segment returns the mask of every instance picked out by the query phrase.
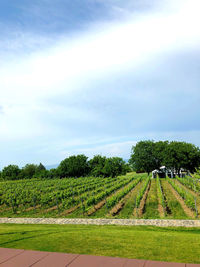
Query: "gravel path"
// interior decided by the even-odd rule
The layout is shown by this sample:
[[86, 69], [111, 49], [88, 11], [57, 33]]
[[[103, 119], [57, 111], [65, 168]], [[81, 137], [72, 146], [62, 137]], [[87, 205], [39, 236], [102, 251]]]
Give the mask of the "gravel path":
[[87, 224], [94, 225], [128, 225], [126, 226], [143, 225], [155, 226], [164, 227], [175, 226], [175, 227], [179, 226], [186, 227], [200, 227], [200, 220], [175, 220], [153, 219], [83, 219], [77, 218], [71, 219], [59, 218], [61, 219], [53, 218], [0, 218], [0, 223], [26, 224], [76, 224], [89, 225]]

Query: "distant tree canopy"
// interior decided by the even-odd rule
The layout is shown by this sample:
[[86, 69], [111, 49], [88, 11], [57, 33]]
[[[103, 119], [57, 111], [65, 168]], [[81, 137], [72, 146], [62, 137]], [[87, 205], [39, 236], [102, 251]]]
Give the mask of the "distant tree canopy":
[[89, 167], [91, 171], [91, 175], [95, 177], [104, 176], [104, 171], [103, 171], [106, 161], [106, 157], [104, 156], [99, 155], [95, 155], [89, 162]]
[[71, 156], [63, 160], [58, 167], [54, 169], [48, 170], [40, 163], [39, 165], [32, 164], [28, 164], [21, 169], [15, 165], [10, 165], [4, 168], [1, 173], [1, 178], [4, 180], [30, 179], [33, 178], [47, 178], [51, 179], [56, 178], [89, 176], [102, 177], [113, 177], [118, 175], [125, 174], [131, 170], [128, 164], [121, 158], [117, 157], [107, 158], [100, 155], [96, 155], [91, 159], [89, 161], [87, 156], [83, 155]]
[[88, 158], [84, 155], [78, 155], [76, 156], [72, 156], [68, 158], [67, 158], [61, 162], [57, 170], [60, 177], [76, 177], [85, 176], [89, 175], [97, 177], [109, 177], [109, 176], [113, 177], [121, 174], [125, 174], [129, 169], [127, 165], [123, 160], [123, 159], [118, 157], [108, 158], [104, 157], [100, 155], [95, 155], [92, 159], [88, 161]]
[[2, 170], [1, 174], [1, 178], [4, 180], [11, 180], [26, 179], [30, 179], [36, 177], [41, 176], [43, 172], [46, 172], [46, 170], [44, 166], [40, 163], [39, 165], [31, 164], [27, 164], [21, 169], [16, 165], [9, 165]]
[[138, 172], [141, 171], [147, 172], [148, 174], [155, 169], [157, 169], [163, 165], [169, 168], [174, 169], [179, 173], [181, 168], [188, 170], [192, 173], [200, 166], [200, 149], [194, 145], [189, 143], [184, 142], [172, 141], [173, 142], [166, 141], [162, 141], [156, 142], [149, 140], [145, 141], [140, 141], [134, 146], [132, 148], [131, 158], [130, 158], [129, 162], [133, 169]]
[[2, 179], [7, 180], [15, 180], [19, 179], [20, 172], [21, 172], [20, 168], [16, 165], [8, 165], [6, 168], [5, 166], [1, 173], [1, 175]]
[[89, 173], [89, 169], [88, 158], [84, 155], [78, 155], [76, 156], [71, 156], [63, 160], [58, 167], [58, 173], [61, 178], [64, 177], [76, 177], [85, 176]]
[[0, 173], [0, 178], [4, 180], [11, 180], [24, 179], [39, 178], [48, 179], [70, 177], [92, 176], [99, 177], [112, 177], [127, 173], [132, 170], [139, 172], [146, 172], [149, 174], [152, 170], [160, 168], [163, 165], [170, 169], [174, 169], [179, 173], [180, 169], [183, 168], [193, 173], [195, 169], [200, 167], [200, 149], [191, 143], [172, 141], [173, 142], [165, 141], [156, 142], [149, 140], [138, 142], [132, 149], [131, 156], [128, 165], [121, 157], [112, 157], [108, 158], [100, 155], [95, 155], [92, 159], [88, 160], [88, 157], [83, 154], [69, 157], [64, 159], [57, 168], [48, 170], [40, 163], [39, 165], [33, 164], [27, 164], [21, 169], [16, 165], [10, 165], [4, 168]]

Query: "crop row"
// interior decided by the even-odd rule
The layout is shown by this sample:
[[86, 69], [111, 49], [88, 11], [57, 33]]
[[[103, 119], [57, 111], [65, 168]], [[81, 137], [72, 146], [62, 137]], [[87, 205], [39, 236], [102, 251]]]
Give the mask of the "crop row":
[[[82, 182], [86, 181], [87, 183], [81, 186], [73, 187], [69, 187], [63, 190], [57, 189], [57, 186], [50, 192], [41, 193], [35, 188], [31, 190], [30, 189], [22, 188], [21, 185], [14, 190], [13, 192], [13, 188], [9, 190], [0, 196], [0, 201], [1, 205], [4, 204], [8, 206], [13, 208], [14, 213], [19, 206], [19, 205], [23, 205], [25, 207], [35, 207], [36, 205], [40, 205], [43, 207], [50, 207], [62, 203], [63, 208], [71, 206], [85, 200], [92, 194], [99, 194], [102, 190], [103, 192], [106, 186], [108, 188], [113, 187], [113, 184], [127, 183], [133, 178], [128, 176], [129, 177], [107, 178], [94, 180], [97, 178], [82, 178]], [[86, 179], [89, 179], [88, 183]], [[73, 180], [76, 182], [76, 179]]]
[[197, 180], [193, 179], [189, 177], [185, 177], [183, 178], [177, 177], [177, 180], [182, 184], [188, 188], [194, 191], [195, 192], [200, 193], [200, 185]]
[[145, 192], [148, 186], [150, 181], [150, 177], [148, 177], [145, 182], [145, 183], [137, 195], [136, 200], [136, 208], [138, 208]]
[[107, 202], [106, 201], [107, 208], [110, 208], [117, 204], [122, 198], [126, 195], [141, 181], [141, 177], [140, 177], [136, 179], [131, 183], [131, 184], [116, 194], [109, 198]]
[[182, 198], [187, 206], [193, 210], [195, 211], [196, 210], [195, 205], [195, 200], [192, 194], [191, 194], [185, 190], [175, 183], [172, 179], [168, 178], [167, 179], [168, 181], [171, 185], [177, 192]]

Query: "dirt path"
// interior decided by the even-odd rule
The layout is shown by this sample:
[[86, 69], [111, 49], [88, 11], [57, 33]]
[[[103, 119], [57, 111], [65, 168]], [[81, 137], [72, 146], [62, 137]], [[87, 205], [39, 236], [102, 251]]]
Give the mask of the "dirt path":
[[[164, 209], [162, 205], [161, 199], [159, 197], [159, 190], [158, 186], [157, 186], [157, 190], [158, 204], [158, 209], [160, 217], [160, 218], [164, 218], [165, 217], [165, 213]], [[162, 191], [162, 186], [161, 189]], [[157, 183], [155, 184], [157, 185]]]
[[140, 203], [140, 205], [138, 209], [136, 207], [133, 212], [135, 218], [136, 217], [141, 217], [143, 213], [144, 208], [147, 197], [151, 186], [151, 180], [150, 180], [146, 190]]

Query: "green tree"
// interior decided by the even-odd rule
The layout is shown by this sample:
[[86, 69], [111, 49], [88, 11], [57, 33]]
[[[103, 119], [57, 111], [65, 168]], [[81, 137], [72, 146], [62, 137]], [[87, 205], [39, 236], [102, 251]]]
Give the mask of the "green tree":
[[7, 180], [15, 180], [19, 179], [19, 175], [21, 171], [19, 167], [16, 165], [8, 165], [7, 167], [3, 167], [5, 168], [3, 169], [1, 174], [2, 178], [2, 179]]
[[47, 170], [46, 169], [42, 163], [41, 163], [37, 166], [36, 171], [37, 174], [42, 172], [43, 171]]
[[114, 177], [122, 174], [126, 174], [127, 170], [128, 170], [127, 165], [123, 159], [119, 157], [111, 157], [113, 158], [108, 158], [106, 159], [104, 167], [102, 171], [103, 171], [105, 177], [110, 177], [108, 176]]
[[89, 162], [90, 174], [95, 177], [97, 177], [104, 176], [103, 169], [106, 161], [106, 157], [104, 156], [99, 155], [95, 155]]
[[88, 175], [89, 171], [89, 169], [88, 158], [84, 155], [78, 155], [76, 156], [71, 156], [63, 160], [58, 167], [58, 172], [61, 178], [62, 177], [79, 177]]
[[152, 152], [154, 160], [155, 160], [155, 169], [159, 169], [162, 165], [166, 165], [163, 163], [165, 163], [164, 161], [166, 150], [168, 146], [169, 142], [167, 141], [157, 141], [159, 142], [155, 142], [153, 146], [153, 152]]
[[148, 174], [158, 166], [158, 162], [156, 161], [154, 149], [155, 148], [155, 144], [154, 141], [146, 140], [148, 141], [141, 141], [139, 142], [134, 146], [132, 148], [131, 158], [130, 158], [129, 162], [133, 169], [137, 172], [147, 172]]
[[164, 164], [169, 168], [177, 170], [175, 171], [179, 173], [180, 173], [180, 169], [183, 168], [190, 171], [190, 172], [194, 173], [196, 168], [200, 167], [200, 149], [194, 145], [189, 143], [183, 142], [173, 141], [168, 144], [168, 145], [165, 151], [164, 160]]
[[25, 179], [29, 179], [34, 178], [32, 177], [36, 174], [38, 166], [34, 164], [26, 164], [24, 168], [23, 166], [21, 173], [21, 177]]

